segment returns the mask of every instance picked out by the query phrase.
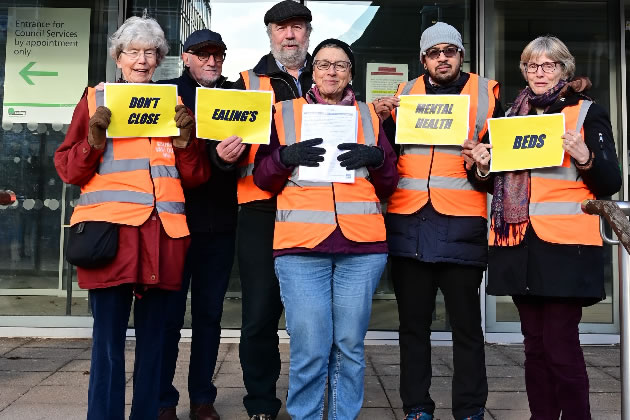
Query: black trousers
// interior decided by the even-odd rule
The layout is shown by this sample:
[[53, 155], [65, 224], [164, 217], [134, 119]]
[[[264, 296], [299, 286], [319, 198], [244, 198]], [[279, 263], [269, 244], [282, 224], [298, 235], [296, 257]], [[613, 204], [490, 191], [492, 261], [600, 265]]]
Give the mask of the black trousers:
[[275, 275], [273, 260], [273, 238], [275, 219], [275, 212], [261, 210], [244, 206], [240, 208], [237, 232], [237, 251], [242, 292], [242, 325], [239, 351], [244, 383], [247, 393], [243, 401], [249, 416], [257, 414], [269, 414], [276, 418], [282, 403], [276, 396], [276, 383], [279, 377], [281, 367], [278, 332], [278, 323], [283, 310], [280, 296], [279, 283]]
[[484, 341], [481, 324], [479, 289], [483, 273], [481, 268], [448, 263], [427, 263], [404, 257], [391, 257], [393, 282], [398, 305], [400, 326], [399, 331], [400, 354], [401, 360], [400, 393], [405, 413], [414, 408], [420, 408], [424, 411], [432, 414], [436, 408], [429, 392], [432, 377], [430, 331], [437, 289], [442, 291], [452, 330], [454, 374], [452, 384], [452, 412], [456, 420], [476, 414], [485, 406], [488, 390], [485, 366]]

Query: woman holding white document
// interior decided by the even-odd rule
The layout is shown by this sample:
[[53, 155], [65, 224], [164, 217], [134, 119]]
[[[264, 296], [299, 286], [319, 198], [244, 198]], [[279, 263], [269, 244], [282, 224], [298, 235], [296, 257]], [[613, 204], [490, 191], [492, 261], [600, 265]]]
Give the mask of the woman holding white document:
[[[356, 101], [350, 82], [354, 73], [354, 56], [349, 45], [336, 39], [327, 39], [314, 49], [313, 73], [314, 85], [304, 98], [276, 104], [270, 145], [260, 147], [255, 160], [254, 181], [259, 187], [277, 194], [277, 211], [274, 238], [275, 268], [279, 281], [291, 346], [287, 410], [293, 419], [319, 419], [324, 408], [324, 389], [328, 378], [328, 418], [354, 419], [358, 416], [363, 401], [364, 353], [363, 343], [370, 317], [372, 296], [386, 264], [387, 252], [385, 229], [380, 202], [388, 197], [397, 185], [396, 156], [387, 139], [372, 105]], [[314, 131], [321, 133], [320, 138], [301, 138]], [[354, 140], [339, 142], [340, 137]]]
[[492, 191], [491, 222], [487, 293], [494, 295], [511, 295], [519, 312], [525, 348], [525, 380], [532, 419], [590, 419], [589, 384], [583, 354], [580, 346], [578, 326], [582, 316], [582, 307], [592, 305], [605, 297], [603, 268], [604, 264], [598, 217], [582, 213], [580, 204], [583, 200], [609, 196], [617, 192], [622, 183], [610, 121], [605, 110], [582, 92], [591, 85], [587, 78], [574, 78], [575, 60], [563, 42], [553, 36], [544, 36], [535, 39], [526, 46], [521, 55], [521, 72], [529, 85], [517, 96], [507, 116], [521, 116], [564, 113], [566, 131], [563, 135], [564, 160], [562, 166], [489, 174], [489, 145], [469, 145], [467, 153], [477, 164], [477, 176], [487, 181]]

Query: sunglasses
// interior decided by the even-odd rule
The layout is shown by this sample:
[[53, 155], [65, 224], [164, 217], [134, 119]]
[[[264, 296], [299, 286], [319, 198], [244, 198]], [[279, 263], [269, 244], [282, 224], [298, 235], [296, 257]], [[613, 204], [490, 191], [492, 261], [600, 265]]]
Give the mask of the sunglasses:
[[454, 46], [450, 46], [443, 49], [439, 49], [435, 48], [427, 50], [423, 54], [430, 59], [435, 60], [439, 58], [442, 52], [446, 58], [451, 58], [458, 54], [462, 50]]

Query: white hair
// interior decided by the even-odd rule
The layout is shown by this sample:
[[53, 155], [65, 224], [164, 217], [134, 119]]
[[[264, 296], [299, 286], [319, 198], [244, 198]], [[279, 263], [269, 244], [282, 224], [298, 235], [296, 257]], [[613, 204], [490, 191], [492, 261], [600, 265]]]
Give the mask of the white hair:
[[165, 38], [164, 32], [156, 20], [149, 17], [140, 17], [134, 16], [127, 19], [109, 39], [110, 43], [109, 52], [111, 57], [116, 61], [123, 50], [133, 44], [140, 44], [149, 46], [156, 49], [157, 59], [157, 65], [165, 57], [169, 50], [168, 43]]

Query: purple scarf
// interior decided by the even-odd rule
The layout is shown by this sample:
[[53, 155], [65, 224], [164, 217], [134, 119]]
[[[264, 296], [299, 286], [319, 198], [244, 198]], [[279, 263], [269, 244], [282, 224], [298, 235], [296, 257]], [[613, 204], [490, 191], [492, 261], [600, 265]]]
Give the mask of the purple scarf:
[[[494, 183], [494, 193], [491, 205], [491, 220], [492, 228], [495, 233], [495, 245], [508, 240], [511, 232], [513, 236], [520, 236], [525, 233], [521, 230], [522, 223], [528, 221], [529, 187], [529, 170], [506, 172], [495, 176]], [[566, 84], [566, 80], [560, 80], [558, 84], [546, 92], [540, 95], [535, 95], [529, 86], [520, 92], [506, 116], [521, 116], [528, 115], [532, 106], [538, 108], [547, 108], [557, 100]]]
[[[307, 93], [305, 99], [310, 104], [328, 104], [322, 97], [317, 86], [314, 85]], [[343, 91], [341, 100], [335, 105], [353, 105], [355, 101], [355, 95], [353, 91], [350, 86], [346, 86]]]

